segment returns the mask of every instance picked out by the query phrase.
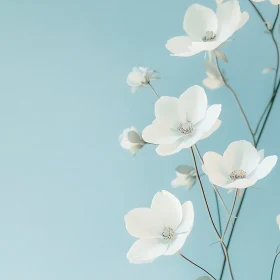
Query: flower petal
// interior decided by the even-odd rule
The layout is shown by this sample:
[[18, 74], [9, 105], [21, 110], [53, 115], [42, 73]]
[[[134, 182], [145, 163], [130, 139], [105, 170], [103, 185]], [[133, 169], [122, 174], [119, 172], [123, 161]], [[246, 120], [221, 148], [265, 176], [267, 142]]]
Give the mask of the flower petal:
[[159, 240], [155, 239], [146, 238], [144, 239], [140, 239], [135, 242], [132, 246], [127, 254], [127, 257], [130, 262], [136, 264], [147, 263], [151, 262], [156, 258], [162, 255], [166, 252], [168, 245], [168, 244]]
[[170, 144], [177, 140], [182, 136], [180, 132], [174, 129], [171, 129], [164, 124], [163, 123], [159, 123], [155, 120], [153, 123], [145, 128], [142, 133], [142, 136], [145, 141], [149, 143], [158, 144]]
[[235, 188], [236, 189], [242, 189], [247, 188], [255, 184], [257, 182], [255, 181], [250, 179], [246, 179], [246, 178], [244, 179], [240, 179], [236, 180], [233, 182], [227, 185], [223, 186], [224, 188], [229, 189]]
[[174, 37], [168, 40], [165, 46], [170, 52], [177, 55], [182, 53], [186, 53], [190, 52], [189, 48], [187, 48], [191, 45], [192, 41], [190, 37], [188, 36], [176, 36], [178, 37]]
[[212, 105], [208, 108], [204, 117], [196, 126], [195, 129], [201, 131], [205, 133], [212, 129], [213, 127], [216, 123], [221, 112], [221, 105], [219, 104], [216, 104]]
[[206, 138], [210, 136], [219, 128], [221, 124], [221, 120], [217, 119], [217, 120], [210, 130], [209, 130], [203, 134], [203, 136], [199, 139], [201, 140]]
[[152, 211], [158, 216], [165, 225], [165, 227], [169, 227], [173, 229], [175, 231], [179, 224], [181, 223], [182, 219], [182, 207], [180, 202], [175, 196], [170, 193], [166, 191], [156, 193], [153, 199], [151, 207]]
[[243, 140], [239, 141], [236, 141], [230, 144], [224, 153], [223, 158], [224, 156], [224, 161], [227, 166], [228, 170], [234, 171], [237, 170], [241, 170], [245, 171], [248, 175], [256, 168], [260, 161], [260, 156], [256, 149], [250, 142]]
[[260, 150], [258, 152], [260, 156], [260, 162], [263, 161], [264, 157], [264, 149]]
[[178, 106], [179, 112], [179, 117], [182, 123], [183, 122], [190, 121], [194, 124], [195, 124], [202, 119], [205, 115], [207, 107], [207, 103], [208, 103], [206, 94], [203, 88], [197, 85], [194, 85], [186, 90], [179, 98]]
[[157, 154], [163, 156], [172, 155], [178, 152], [182, 149], [184, 148], [184, 144], [183, 140], [184, 140], [182, 136], [181, 138], [172, 143], [168, 144], [160, 144], [156, 149]]
[[162, 237], [161, 234], [162, 230], [165, 226], [160, 217], [154, 212], [149, 208], [136, 208], [127, 213], [125, 217], [125, 221], [126, 227], [127, 230], [130, 235], [138, 238], [147, 237], [158, 237], [158, 238]]
[[183, 26], [185, 31], [194, 39], [202, 41], [202, 39], [206, 34], [207, 32], [212, 31], [215, 35], [218, 28], [218, 22], [217, 17], [214, 11], [209, 8], [203, 6], [198, 4], [192, 4], [185, 13]]
[[231, 180], [229, 176], [229, 173], [225, 166], [223, 157], [220, 155], [214, 152], [208, 152], [204, 154], [203, 159], [204, 163], [202, 167], [203, 171], [208, 175], [210, 182], [218, 186], [222, 187], [227, 184], [231, 182]]
[[174, 97], [164, 96], [159, 98], [155, 104], [155, 113], [156, 121], [170, 127], [177, 127], [179, 123], [178, 110], [178, 99]]
[[[248, 12], [246, 11], [245, 11], [241, 13], [241, 17], [238, 27], [238, 29], [240, 29], [246, 24], [249, 19], [249, 17], [250, 17]], [[263, 1], [265, 0], [261, 0]]]
[[193, 205], [191, 201], [187, 201], [182, 205], [182, 209], [183, 215], [182, 220], [180, 224], [176, 230], [176, 233], [180, 234], [181, 233], [187, 233], [189, 234], [192, 230], [194, 222], [194, 212]]
[[248, 179], [255, 180], [257, 181], [258, 180], [262, 179], [268, 175], [277, 163], [278, 157], [274, 155], [275, 156], [269, 156], [265, 158], [261, 162], [257, 167], [248, 177]]
[[189, 233], [183, 233], [185, 234], [181, 234], [177, 235], [175, 239], [171, 240], [171, 242], [170, 242], [167, 250], [164, 255], [173, 255], [179, 251], [183, 246], [185, 242], [187, 237], [188, 237]]
[[241, 20], [241, 13], [239, 4], [237, 0], [231, 0], [226, 2], [225, 2], [217, 6], [216, 14], [217, 14], [219, 28], [218, 29], [217, 36], [217, 40], [221, 41], [225, 41], [226, 40], [233, 35], [234, 32], [239, 28]]
[[271, 4], [275, 5], [279, 5], [280, 4], [280, 0], [270, 0]]

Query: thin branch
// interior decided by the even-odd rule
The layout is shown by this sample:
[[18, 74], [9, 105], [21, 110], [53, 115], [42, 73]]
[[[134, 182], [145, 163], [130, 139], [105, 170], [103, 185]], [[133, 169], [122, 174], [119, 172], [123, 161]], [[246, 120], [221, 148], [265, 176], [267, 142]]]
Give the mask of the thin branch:
[[185, 256], [183, 255], [181, 251], [178, 251], [179, 255], [192, 264], [197, 267], [204, 271], [206, 273], [215, 280], [217, 280], [213, 275], [203, 268], [192, 261]]
[[235, 206], [238, 192], [238, 190], [237, 188], [235, 194], [232, 207], [227, 223], [223, 234], [221, 240], [223, 241], [227, 230], [231, 220], [232, 216]]
[[160, 97], [157, 93], [154, 88], [149, 81], [148, 84], [151, 88], [154, 93], [159, 100]]
[[216, 61], [217, 67], [222, 79], [225, 86], [229, 89], [236, 101], [239, 109], [243, 117], [249, 131], [252, 137], [254, 143], [255, 143], [255, 139], [253, 130], [252, 129], [248, 119], [242, 106], [237, 95], [233, 89], [227, 82], [224, 77], [220, 68], [219, 61], [217, 57], [216, 56]]
[[275, 265], [277, 259], [280, 254], [280, 252], [278, 252], [275, 256], [272, 267], [270, 280], [274, 279], [273, 278], [274, 269]]
[[198, 179], [202, 194], [207, 211], [208, 214], [213, 227], [218, 237], [220, 242], [223, 249], [225, 258], [228, 264], [228, 266], [231, 278], [233, 280], [233, 274], [229, 258], [226, 246], [225, 245], [221, 239], [221, 237], [216, 227], [209, 207], [205, 193], [200, 176], [199, 175], [198, 169], [194, 152], [193, 148], [191, 147], [190, 149], [194, 164], [196, 172], [197, 179]]

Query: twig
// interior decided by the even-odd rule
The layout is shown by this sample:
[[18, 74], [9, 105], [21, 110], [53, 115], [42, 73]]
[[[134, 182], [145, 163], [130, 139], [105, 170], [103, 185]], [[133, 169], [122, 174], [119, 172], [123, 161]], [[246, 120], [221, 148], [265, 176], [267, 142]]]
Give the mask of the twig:
[[213, 275], [203, 268], [192, 261], [185, 256], [183, 255], [181, 251], [178, 251], [179, 255], [192, 264], [197, 267], [204, 271], [206, 273], [215, 280], [217, 279], [213, 276]]

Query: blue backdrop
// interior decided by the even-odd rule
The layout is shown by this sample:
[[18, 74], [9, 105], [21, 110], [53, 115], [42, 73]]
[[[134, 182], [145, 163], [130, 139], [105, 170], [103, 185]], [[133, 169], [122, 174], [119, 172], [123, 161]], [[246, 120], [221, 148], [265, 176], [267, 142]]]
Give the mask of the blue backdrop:
[[[110, 1], [82, 0], [58, 0], [38, 1], [2, 0], [0, 12], [0, 34], [1, 38], [0, 55], [0, 126], [1, 130], [0, 147], [0, 264], [0, 278], [12, 280], [111, 279], [129, 280], [158, 279], [195, 279], [204, 274], [178, 256], [162, 257], [151, 264], [133, 265], [127, 261], [126, 254], [134, 240], [126, 233], [123, 216], [131, 209], [139, 206], [148, 207], [154, 194], [163, 189], [170, 191], [182, 201], [192, 200], [195, 208], [195, 226], [183, 249], [184, 254], [216, 275], [220, 272], [222, 256], [217, 240], [208, 218], [198, 186], [187, 192], [184, 188], [173, 190], [169, 184], [175, 175], [174, 169], [180, 164], [191, 164], [191, 157], [187, 149], [173, 156], [161, 157], [156, 154], [153, 147], [144, 147], [134, 158], [119, 146], [118, 137], [124, 128], [133, 125], [140, 131], [153, 120], [155, 97], [148, 88], [137, 91], [134, 96], [126, 84], [126, 78], [133, 66], [147, 66], [160, 71], [162, 79], [152, 84], [161, 95], [178, 96], [189, 87], [195, 84], [200, 85], [205, 73], [203, 66], [203, 54], [188, 58], [171, 58], [164, 45], [169, 38], [183, 34], [182, 24], [185, 11], [194, 2], [216, 7], [214, 1], [158, 1], [143, 0], [137, 2], [129, 0]], [[280, 234], [275, 221], [276, 216], [280, 211], [280, 189], [278, 177], [280, 167], [279, 163], [272, 173], [253, 188], [249, 189], [232, 242], [230, 252], [234, 274], [237, 280], [268, 279], [276, 248], [280, 242]], [[241, 7], [250, 13], [250, 19], [244, 28], [234, 35], [234, 40], [223, 48], [230, 62], [222, 65], [230, 84], [236, 90], [251, 123], [255, 125], [272, 92], [273, 74], [261, 75], [262, 68], [276, 65], [276, 54], [270, 35], [264, 33], [265, 28], [248, 2], [241, 0]], [[211, 150], [222, 153], [230, 142], [242, 139], [251, 140], [247, 129], [230, 93], [225, 87], [215, 91], [207, 90], [210, 104], [221, 103], [223, 107], [221, 116], [222, 126], [214, 135], [199, 144], [202, 153]], [[280, 155], [279, 111], [280, 99], [278, 98], [259, 148], [265, 148], [266, 155], [275, 154]], [[277, 9], [268, 2], [257, 5], [271, 21]], [[205, 187], [210, 198], [210, 204], [214, 207], [214, 196], [210, 185], [204, 176]], [[229, 195], [221, 192], [230, 205], [234, 194]], [[275, 279], [280, 278], [280, 262], [275, 270]]]

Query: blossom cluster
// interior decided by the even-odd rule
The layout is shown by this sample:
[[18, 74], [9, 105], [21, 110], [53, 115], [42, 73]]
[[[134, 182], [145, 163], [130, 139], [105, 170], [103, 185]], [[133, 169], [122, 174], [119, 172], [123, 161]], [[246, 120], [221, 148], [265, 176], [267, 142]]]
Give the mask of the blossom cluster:
[[[242, 191], [254, 185], [269, 174], [275, 166], [278, 158], [274, 155], [265, 157], [264, 150], [257, 150], [257, 146], [255, 141], [238, 140], [230, 143], [222, 155], [215, 152], [208, 151], [201, 157], [196, 144], [200, 141], [209, 137], [218, 130], [222, 122], [221, 114], [222, 104], [215, 104], [209, 105], [205, 89], [198, 85], [193, 85], [184, 91], [179, 97], [167, 96], [159, 97], [154, 106], [155, 119], [139, 133], [134, 127], [126, 128], [120, 136], [120, 143], [123, 148], [128, 150], [134, 155], [147, 144], [155, 145], [157, 154], [161, 156], [168, 156], [189, 148], [194, 153], [195, 148], [202, 160], [201, 169], [215, 189], [219, 188], [226, 189], [229, 193], [235, 190], [238, 196], [242, 197]], [[226, 55], [218, 48], [223, 44], [245, 25], [249, 18], [248, 12], [242, 12], [238, 0], [230, 0], [225, 2], [218, 1], [216, 12], [207, 7], [197, 4], [190, 5], [185, 14], [183, 25], [185, 35], [175, 37], [167, 41], [166, 46], [173, 56], [189, 57], [205, 51], [205, 65], [207, 77], [202, 81], [203, 85], [210, 89], [216, 89], [226, 84], [226, 80], [219, 69], [218, 60], [227, 61]], [[127, 257], [131, 263], [148, 263], [163, 255], [172, 255], [180, 251], [192, 230], [194, 222], [194, 209], [193, 204], [190, 200], [182, 204], [174, 195], [167, 191], [160, 191], [154, 196], [150, 208], [137, 208], [132, 210], [125, 215], [125, 223], [128, 233], [138, 239], [132, 246], [128, 253]], [[127, 82], [133, 92], [142, 87], [150, 87], [155, 92], [150, 82], [160, 78], [157, 71], [142, 67], [134, 67], [127, 77]], [[173, 188], [181, 186], [191, 189], [198, 179], [204, 174], [199, 174], [194, 155], [194, 167], [182, 164], [176, 168], [176, 178], [170, 183]], [[273, 5], [280, 5], [280, 0], [270, 0]], [[280, 227], [280, 219], [278, 215], [277, 222]], [[223, 235], [219, 241], [223, 242]]]

